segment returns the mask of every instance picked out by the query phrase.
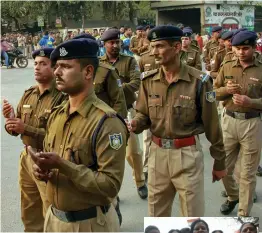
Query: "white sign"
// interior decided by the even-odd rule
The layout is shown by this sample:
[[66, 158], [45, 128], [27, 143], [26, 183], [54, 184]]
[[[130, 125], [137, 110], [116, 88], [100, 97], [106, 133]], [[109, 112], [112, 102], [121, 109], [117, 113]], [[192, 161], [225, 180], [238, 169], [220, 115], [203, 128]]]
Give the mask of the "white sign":
[[43, 27], [44, 25], [44, 17], [42, 16], [38, 16], [37, 21], [38, 21], [38, 25], [39, 27]]

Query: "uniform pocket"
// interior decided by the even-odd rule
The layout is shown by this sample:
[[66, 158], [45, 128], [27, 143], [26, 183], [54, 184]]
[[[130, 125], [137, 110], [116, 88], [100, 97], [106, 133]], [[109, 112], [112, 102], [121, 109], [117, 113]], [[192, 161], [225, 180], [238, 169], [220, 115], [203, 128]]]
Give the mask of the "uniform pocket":
[[261, 98], [262, 94], [262, 84], [258, 83], [259, 84], [248, 84], [248, 92], [247, 92], [249, 97], [254, 98]]
[[189, 124], [194, 122], [195, 121], [196, 113], [196, 108], [195, 101], [193, 100], [189, 100], [185, 99], [181, 100], [182, 99], [177, 99], [174, 101], [173, 108], [173, 112], [175, 119], [179, 120], [183, 122], [183, 124]]
[[30, 121], [31, 116], [32, 118], [32, 114], [33, 110], [30, 108], [23, 108], [21, 116], [23, 122], [26, 124]]
[[163, 114], [163, 110], [162, 105], [163, 105], [162, 96], [159, 96], [156, 98], [149, 97], [148, 101], [149, 113], [150, 118], [162, 118]]
[[47, 122], [50, 116], [51, 112], [47, 112], [43, 113], [40, 117], [39, 115], [38, 122], [38, 127], [41, 128], [46, 128]]

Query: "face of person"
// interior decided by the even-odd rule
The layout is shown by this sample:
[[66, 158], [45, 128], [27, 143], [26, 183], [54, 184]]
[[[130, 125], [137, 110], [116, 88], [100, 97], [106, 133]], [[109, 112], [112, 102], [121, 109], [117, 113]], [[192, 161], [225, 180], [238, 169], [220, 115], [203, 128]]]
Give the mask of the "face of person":
[[34, 62], [34, 73], [35, 79], [37, 82], [41, 84], [41, 83], [45, 84], [50, 83], [53, 79], [54, 75], [53, 73], [53, 69], [51, 66], [51, 60], [46, 57], [36, 56]]
[[191, 38], [187, 37], [183, 37], [181, 38], [182, 42], [182, 47], [188, 48], [191, 43]]
[[110, 40], [105, 42], [105, 46], [107, 53], [108, 53], [113, 56], [118, 56], [120, 51], [121, 45], [121, 40], [119, 39], [115, 39], [117, 40]]
[[120, 29], [120, 33], [123, 34], [124, 32], [124, 27], [121, 27]]
[[132, 36], [132, 29], [130, 28], [128, 28], [126, 32], [126, 33], [128, 36]]
[[194, 233], [207, 233], [208, 231], [208, 230], [206, 226], [203, 222], [198, 222], [195, 226], [193, 230]]
[[218, 32], [213, 32], [213, 37], [216, 39], [218, 39], [219, 36], [221, 31], [216, 31]]
[[224, 40], [224, 44], [227, 49], [232, 49], [231, 39], [226, 39], [228, 40]]
[[89, 65], [82, 69], [81, 68], [80, 64], [77, 59], [74, 59], [70, 60], [58, 60], [56, 64], [56, 68], [54, 73], [56, 78], [57, 89], [72, 96], [78, 95], [80, 93], [86, 88], [87, 84], [87, 80], [93, 79], [94, 69], [93, 65]]
[[243, 45], [245, 46], [234, 46], [234, 50], [236, 54], [236, 55], [239, 59], [241, 61], [246, 62], [244, 61], [249, 61], [253, 59], [253, 55], [255, 51], [255, 50], [256, 49], [251, 46]]
[[143, 32], [142, 30], [136, 30], [136, 33], [138, 37], [141, 37]]
[[219, 46], [223, 47], [224, 45], [224, 40], [220, 38], [218, 39], [219, 45]]
[[257, 229], [251, 224], [248, 223], [244, 225], [240, 233], [257, 233]]
[[173, 42], [175, 43], [171, 46], [168, 42], [168, 41], [163, 40], [161, 41], [157, 41], [151, 42], [152, 53], [155, 57], [156, 64], [157, 63], [161, 65], [166, 65], [170, 63], [174, 59], [181, 49], [181, 43], [177, 42]]

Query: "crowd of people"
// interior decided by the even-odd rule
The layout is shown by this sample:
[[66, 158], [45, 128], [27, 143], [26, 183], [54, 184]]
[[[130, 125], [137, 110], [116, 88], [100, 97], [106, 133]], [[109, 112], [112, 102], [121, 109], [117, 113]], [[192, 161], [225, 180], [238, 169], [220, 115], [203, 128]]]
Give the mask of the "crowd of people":
[[[37, 42], [38, 48], [32, 52], [37, 85], [26, 90], [18, 105], [16, 114], [13, 106], [5, 99], [3, 113], [6, 120], [5, 129], [12, 136], [20, 135], [25, 147], [20, 156], [20, 168], [21, 210], [25, 231], [73, 231], [77, 229], [84, 231], [118, 231], [122, 221], [118, 194], [122, 183], [126, 158], [133, 171], [134, 180], [139, 198], [148, 199], [149, 217], [171, 217], [174, 196], [179, 193], [182, 216], [204, 216], [205, 211], [204, 182], [204, 159], [199, 134], [205, 133], [207, 139], [210, 143], [210, 153], [214, 160], [211, 174], [213, 182], [222, 180], [225, 188], [223, 194], [228, 199], [221, 205], [220, 212], [224, 215], [230, 214], [238, 203], [237, 216], [249, 216], [254, 202], [256, 183], [256, 173], [261, 174], [259, 165], [261, 153], [262, 120], [262, 67], [261, 54], [256, 50], [257, 34], [244, 28], [233, 31], [223, 31], [222, 26], [213, 26], [211, 39], [205, 43], [198, 37], [192, 38], [194, 31], [189, 27], [168, 25], [156, 26], [137, 26], [134, 37], [131, 27], [111, 28], [104, 31], [95, 30], [91, 33], [67, 34], [61, 42], [60, 35], [47, 32]], [[143, 133], [144, 143], [144, 150], [140, 150], [138, 134]], [[202, 62], [205, 62], [206, 72], [202, 70]]]
[[[172, 229], [168, 232], [164, 232], [167, 233], [210, 233], [209, 226], [205, 220], [200, 219], [195, 221], [191, 224], [190, 228], [186, 227], [179, 230], [180, 229]], [[246, 222], [242, 224], [240, 228], [237, 232], [240, 233], [258, 233], [258, 226], [255, 224], [251, 222]], [[160, 231], [159, 228], [153, 225], [149, 225], [151, 226], [147, 226], [144, 231], [146, 233], [164, 233]], [[215, 230], [211, 232], [214, 233], [223, 233], [223, 231], [221, 230]]]

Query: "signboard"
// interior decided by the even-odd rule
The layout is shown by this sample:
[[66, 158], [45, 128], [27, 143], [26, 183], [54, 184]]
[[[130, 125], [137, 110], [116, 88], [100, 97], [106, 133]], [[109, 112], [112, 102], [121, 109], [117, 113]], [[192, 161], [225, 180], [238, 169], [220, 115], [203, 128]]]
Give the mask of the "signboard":
[[39, 16], [37, 17], [38, 25], [39, 27], [43, 27], [44, 25], [44, 17], [43, 16]]
[[204, 25], [206, 32], [211, 33], [211, 30], [212, 26], [216, 26], [217, 25], [221, 26], [227, 30], [231, 30], [241, 28], [246, 28], [250, 30], [254, 30], [254, 16], [255, 10], [254, 6], [244, 6], [242, 7], [239, 5], [224, 4], [220, 5], [219, 9], [218, 9], [216, 4], [212, 5], [206, 5], [204, 6], [205, 14], [205, 25]]
[[56, 27], [62, 27], [61, 16], [60, 18], [56, 18]]

